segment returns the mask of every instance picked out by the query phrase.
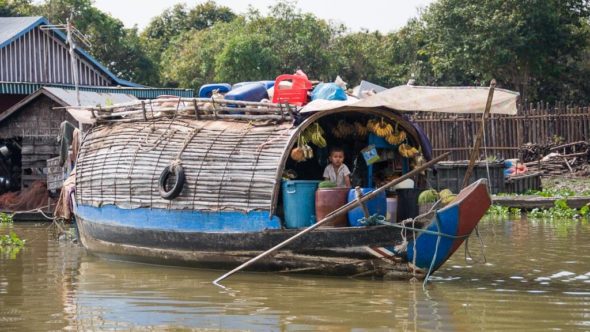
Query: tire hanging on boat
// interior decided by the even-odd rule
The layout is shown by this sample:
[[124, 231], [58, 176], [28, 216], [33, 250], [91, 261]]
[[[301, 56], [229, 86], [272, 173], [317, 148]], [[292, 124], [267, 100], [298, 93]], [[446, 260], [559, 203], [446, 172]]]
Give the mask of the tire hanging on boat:
[[[165, 199], [170, 200], [176, 198], [181, 192], [183, 188], [185, 181], [185, 175], [183, 167], [179, 164], [167, 166], [162, 172], [159, 179], [159, 188], [160, 196]], [[166, 185], [168, 180], [171, 175], [175, 175], [175, 181], [173, 187], [169, 190], [167, 190]]]

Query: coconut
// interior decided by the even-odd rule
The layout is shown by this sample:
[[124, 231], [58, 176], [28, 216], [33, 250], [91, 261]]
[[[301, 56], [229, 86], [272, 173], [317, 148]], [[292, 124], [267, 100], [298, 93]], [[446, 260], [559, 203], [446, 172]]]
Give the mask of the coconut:
[[450, 189], [444, 189], [439, 192], [439, 196], [441, 199], [454, 194], [453, 193]]
[[438, 195], [435, 189], [429, 189], [424, 191], [423, 191], [419, 194], [418, 201], [419, 205], [436, 202], [438, 199]]

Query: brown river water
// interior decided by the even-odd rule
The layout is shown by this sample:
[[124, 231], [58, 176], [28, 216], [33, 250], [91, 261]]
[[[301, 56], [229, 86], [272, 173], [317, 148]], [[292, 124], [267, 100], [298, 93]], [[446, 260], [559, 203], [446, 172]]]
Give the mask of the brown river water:
[[[477, 240], [472, 237], [469, 247], [475, 260], [465, 261], [463, 246], [432, 278], [424, 291], [421, 283], [308, 276], [290, 276], [273, 274], [239, 273], [224, 282], [227, 289], [216, 287], [210, 282], [224, 271], [205, 270], [145, 265], [105, 260], [86, 253], [84, 249], [73, 244], [54, 240], [48, 233], [48, 224], [15, 224], [12, 228], [20, 237], [27, 240], [26, 248], [15, 255], [0, 254], [0, 331], [101, 330], [158, 331], [162, 330], [337, 331], [488, 331], [590, 330], [590, 224], [582, 221], [535, 221], [523, 219], [510, 221], [483, 221], [480, 225], [487, 263], [477, 262], [483, 258]], [[5, 234], [8, 226], [2, 226], [0, 234]]]

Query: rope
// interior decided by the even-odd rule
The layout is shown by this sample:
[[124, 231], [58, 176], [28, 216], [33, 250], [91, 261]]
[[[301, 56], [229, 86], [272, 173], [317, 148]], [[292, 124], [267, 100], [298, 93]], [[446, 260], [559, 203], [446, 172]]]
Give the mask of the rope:
[[475, 226], [475, 234], [479, 241], [478, 241], [480, 245], [480, 249], [482, 253], [483, 261], [476, 261], [471, 254], [469, 248], [469, 237], [466, 239], [465, 244], [464, 258], [466, 262], [468, 258], [475, 262], [476, 263], [481, 263], [486, 264], [487, 260], [485, 253], [485, 247], [480, 233], [477, 226], [476, 228]]
[[44, 217], [49, 220], [54, 220], [54, 217], [49, 217], [51, 216], [46, 215], [42, 209], [51, 207], [48, 205], [46, 205], [38, 208], [24, 211], [15, 211], [9, 214], [12, 216], [19, 214], [30, 213], [37, 212], [41, 214]]
[[189, 132], [189, 134], [185, 139], [185, 140], [175, 159], [171, 162], [171, 166], [175, 167], [176, 166], [181, 164], [182, 163], [181, 156], [184, 151], [195, 136], [200, 132], [201, 128], [196, 128]]
[[[446, 234], [441, 232], [440, 220], [439, 219], [438, 214], [436, 214], [435, 222], [437, 229], [435, 232], [427, 229], [419, 229], [415, 228], [415, 223], [418, 218], [417, 217], [412, 219], [412, 226], [410, 227], [403, 224], [396, 224], [385, 221], [384, 217], [374, 215], [366, 219], [365, 218], [361, 219], [361, 223], [365, 222], [369, 223], [372, 222], [376, 222], [383, 225], [394, 227], [402, 229], [402, 235], [403, 241], [406, 241], [406, 237], [405, 233], [408, 229], [414, 232], [413, 247], [413, 257], [412, 261], [413, 267], [413, 278], [410, 280], [413, 282], [417, 281], [416, 274], [417, 240], [416, 233], [422, 233], [437, 236], [435, 248], [430, 265], [424, 279], [422, 287], [426, 291], [426, 285], [434, 267], [438, 253], [438, 249], [440, 245], [440, 241], [443, 237], [451, 239], [464, 239], [469, 237], [469, 234], [459, 236]], [[478, 233], [477, 228], [475, 233]]]
[[[435, 250], [428, 270], [423, 282], [422, 287], [425, 292], [426, 289], [426, 285], [434, 267], [434, 264], [436, 260], [440, 243], [441, 237], [442, 236], [438, 235], [435, 247]], [[439, 214], [436, 214], [435, 223], [437, 228], [437, 232], [441, 234], [440, 231], [441, 227], [440, 226], [440, 221], [438, 215]], [[416, 243], [416, 240], [413, 242]]]
[[258, 145], [256, 149], [257, 152], [261, 152], [266, 146], [267, 145], [272, 143], [278, 140], [283, 138], [284, 135], [290, 131], [290, 129], [285, 129], [280, 132], [278, 136], [277, 136]]

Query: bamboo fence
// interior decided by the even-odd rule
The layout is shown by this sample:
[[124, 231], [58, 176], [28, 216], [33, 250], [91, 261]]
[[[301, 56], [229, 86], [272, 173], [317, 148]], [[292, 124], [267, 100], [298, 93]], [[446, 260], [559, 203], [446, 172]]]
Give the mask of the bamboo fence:
[[[590, 114], [589, 107], [571, 106], [561, 103], [551, 106], [544, 103], [537, 103], [519, 107], [517, 115], [491, 115], [486, 122], [485, 133], [485, 140], [482, 145], [480, 159], [494, 156], [499, 159], [518, 158], [519, 148], [526, 143], [545, 145], [552, 143], [586, 141], [590, 138]], [[434, 157], [448, 151], [452, 152], [449, 160], [464, 160], [469, 158], [469, 153], [481, 122], [481, 114], [470, 114], [462, 115], [447, 113], [416, 113], [411, 116], [423, 129], [432, 142]]]

